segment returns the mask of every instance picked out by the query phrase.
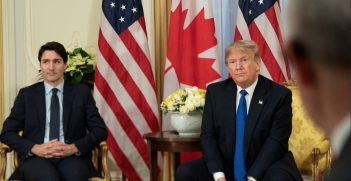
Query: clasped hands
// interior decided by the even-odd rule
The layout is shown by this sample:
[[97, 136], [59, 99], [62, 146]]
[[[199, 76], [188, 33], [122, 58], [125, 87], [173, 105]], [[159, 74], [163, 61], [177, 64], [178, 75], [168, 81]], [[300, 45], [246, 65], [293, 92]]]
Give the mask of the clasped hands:
[[[220, 178], [215, 181], [225, 181], [227, 180], [223, 177]], [[249, 178], [247, 181], [251, 181]]]
[[40, 144], [36, 144], [32, 147], [31, 152], [36, 155], [40, 157], [49, 158], [60, 158], [69, 156], [74, 154], [78, 152], [79, 151], [77, 148], [74, 144], [66, 144], [61, 142], [56, 139], [55, 139], [46, 143]]

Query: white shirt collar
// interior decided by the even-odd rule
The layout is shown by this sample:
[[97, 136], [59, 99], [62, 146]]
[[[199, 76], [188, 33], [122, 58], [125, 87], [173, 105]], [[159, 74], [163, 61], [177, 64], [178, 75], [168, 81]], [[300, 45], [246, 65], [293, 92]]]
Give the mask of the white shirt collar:
[[330, 138], [331, 138], [331, 141], [332, 149], [335, 155], [338, 156], [341, 152], [346, 142], [350, 135], [351, 129], [351, 114], [349, 111], [349, 114], [345, 116], [345, 117], [340, 123], [333, 131]]
[[[254, 91], [258, 81], [258, 77], [257, 77], [253, 84], [252, 84], [248, 87], [245, 89], [247, 91], [248, 95], [253, 95]], [[237, 91], [238, 93], [242, 90], [244, 89], [242, 88], [241, 87], [237, 85]]]
[[[52, 88], [56, 88], [54, 87], [50, 84], [44, 81], [45, 93], [46, 94], [50, 93], [52, 89]], [[58, 91], [62, 93], [63, 93], [64, 81], [63, 81], [55, 87], [60, 90]]]

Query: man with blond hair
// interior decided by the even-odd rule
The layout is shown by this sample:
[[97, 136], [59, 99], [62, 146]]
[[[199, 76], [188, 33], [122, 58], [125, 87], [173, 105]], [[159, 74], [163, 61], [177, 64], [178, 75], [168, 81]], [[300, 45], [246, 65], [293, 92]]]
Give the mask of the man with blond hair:
[[291, 133], [292, 125], [292, 107], [291, 109], [292, 96], [291, 91], [285, 87], [274, 82], [260, 75], [260, 59], [256, 43], [250, 40], [241, 40], [234, 43], [228, 47], [225, 52], [225, 59], [230, 78], [220, 82], [211, 84], [207, 88], [205, 106], [203, 115], [202, 130], [200, 139], [204, 158], [183, 164], [177, 169], [176, 176], [176, 180], [210, 181], [223, 181], [227, 180], [244, 181], [300, 181], [302, 179], [297, 169], [292, 153], [288, 151], [288, 141]]

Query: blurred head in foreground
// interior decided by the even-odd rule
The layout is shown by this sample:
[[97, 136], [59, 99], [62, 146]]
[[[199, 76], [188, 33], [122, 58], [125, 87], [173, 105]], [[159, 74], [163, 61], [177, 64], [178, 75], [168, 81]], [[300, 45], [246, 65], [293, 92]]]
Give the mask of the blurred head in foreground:
[[340, 126], [350, 126], [351, 94], [351, 4], [350, 0], [294, 0], [290, 2], [288, 16], [289, 20], [288, 25], [289, 32], [287, 48], [287, 52], [295, 67], [300, 91], [303, 102], [308, 112], [312, 118], [327, 134], [331, 134], [340, 128]]

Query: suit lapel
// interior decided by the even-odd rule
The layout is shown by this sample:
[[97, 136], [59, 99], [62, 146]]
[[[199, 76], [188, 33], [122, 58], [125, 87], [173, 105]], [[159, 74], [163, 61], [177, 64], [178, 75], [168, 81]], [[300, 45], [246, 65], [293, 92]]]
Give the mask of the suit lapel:
[[236, 123], [236, 95], [237, 89], [236, 85], [232, 79], [230, 79], [225, 90], [224, 95], [225, 100], [222, 100], [225, 105], [222, 107], [226, 110], [224, 110], [224, 114], [227, 115], [227, 119], [223, 121], [224, 123], [223, 127], [224, 125], [225, 133], [227, 134], [226, 138], [228, 138], [228, 141], [226, 142], [227, 146], [228, 153], [233, 157], [235, 155], [231, 154], [234, 153], [235, 141], [235, 132], [236, 126], [235, 121]]
[[36, 89], [35, 96], [34, 94], [35, 98], [34, 100], [37, 100], [36, 103], [38, 118], [39, 120], [40, 130], [45, 131], [46, 117], [46, 107], [45, 92], [45, 88], [43, 82], [39, 84], [38, 85]]
[[264, 106], [266, 100], [267, 84], [266, 84], [264, 79], [260, 76], [259, 75], [257, 84], [252, 97], [250, 105], [247, 119], [246, 123], [244, 141], [244, 151], [245, 157], [246, 157], [250, 143], [251, 137], [256, 124], [257, 124], [258, 118]]
[[69, 120], [69, 116], [71, 111], [71, 107], [73, 99], [73, 95], [72, 86], [70, 82], [65, 81], [64, 85], [63, 100], [63, 127], [65, 135], [66, 135], [67, 131], [67, 128]]

